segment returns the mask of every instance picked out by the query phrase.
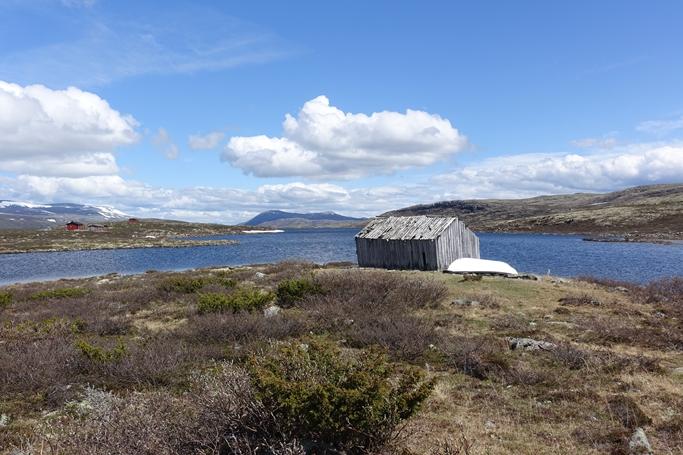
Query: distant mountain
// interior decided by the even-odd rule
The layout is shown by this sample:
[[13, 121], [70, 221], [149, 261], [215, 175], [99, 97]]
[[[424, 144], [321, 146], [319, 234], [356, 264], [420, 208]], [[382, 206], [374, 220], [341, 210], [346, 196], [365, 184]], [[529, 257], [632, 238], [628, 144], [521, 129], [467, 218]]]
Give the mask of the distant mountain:
[[683, 239], [683, 184], [666, 184], [635, 187], [616, 192], [600, 194], [590, 193], [545, 196], [523, 199], [488, 199], [444, 201], [431, 204], [418, 205], [388, 212], [381, 216], [430, 215], [440, 215], [457, 216], [471, 228], [478, 231], [568, 233], [573, 233], [623, 236], [628, 239]]
[[356, 227], [363, 226], [367, 220], [363, 218], [357, 218], [345, 216], [332, 212], [299, 213], [280, 211], [282, 210], [272, 210], [261, 213], [243, 224], [249, 226], [265, 226], [277, 228], [299, 228], [322, 227]]
[[27, 202], [0, 200], [0, 229], [34, 229], [49, 228], [62, 225], [71, 220], [82, 222], [100, 222], [120, 220], [129, 217], [125, 213], [110, 207], [85, 205], [70, 203], [38, 204]]

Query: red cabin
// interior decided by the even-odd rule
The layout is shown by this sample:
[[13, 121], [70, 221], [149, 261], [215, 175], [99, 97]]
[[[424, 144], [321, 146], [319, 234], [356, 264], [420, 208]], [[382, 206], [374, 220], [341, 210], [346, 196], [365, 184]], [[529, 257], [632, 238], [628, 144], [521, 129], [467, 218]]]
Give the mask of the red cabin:
[[66, 229], [70, 231], [80, 230], [85, 229], [85, 225], [81, 223], [71, 221], [66, 224]]

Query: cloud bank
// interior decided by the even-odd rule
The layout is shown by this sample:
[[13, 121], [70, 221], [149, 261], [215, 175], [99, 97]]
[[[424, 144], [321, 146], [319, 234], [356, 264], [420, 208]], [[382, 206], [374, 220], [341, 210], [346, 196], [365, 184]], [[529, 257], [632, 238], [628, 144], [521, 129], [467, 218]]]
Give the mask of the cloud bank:
[[404, 113], [385, 111], [369, 114], [346, 113], [331, 105], [327, 97], [320, 96], [305, 103], [296, 117], [287, 114], [283, 123], [283, 137], [271, 137], [263, 135], [243, 137], [231, 137], [222, 154], [222, 159], [256, 177], [288, 177], [297, 176], [336, 179], [360, 178], [367, 175], [390, 174], [403, 169], [427, 166], [448, 158], [465, 147], [467, 143], [466, 138], [445, 119], [437, 115], [415, 110], [408, 110]]
[[131, 116], [122, 114], [111, 108], [107, 102], [95, 94], [72, 87], [65, 90], [53, 90], [41, 85], [22, 86], [0, 81], [0, 170], [19, 173], [29, 173], [35, 175], [56, 175], [74, 177], [89, 175], [104, 175], [118, 172], [113, 152], [116, 148], [134, 143], [138, 140], [136, 120]]
[[603, 152], [584, 155], [572, 154], [536, 154], [516, 155], [492, 158], [477, 164], [461, 168], [435, 177], [434, 183], [447, 186], [452, 194], [463, 198], [498, 197], [513, 198], [517, 197], [577, 192], [594, 192], [609, 191], [635, 185], [678, 182], [683, 181], [683, 144], [679, 143], [669, 144], [642, 144], [625, 147], [617, 151], [607, 153]]

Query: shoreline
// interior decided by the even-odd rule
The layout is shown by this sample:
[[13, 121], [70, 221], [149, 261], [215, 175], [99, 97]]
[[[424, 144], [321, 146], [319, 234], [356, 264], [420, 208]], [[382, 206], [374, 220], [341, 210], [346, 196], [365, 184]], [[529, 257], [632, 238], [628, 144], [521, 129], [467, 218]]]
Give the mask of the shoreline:
[[500, 230], [481, 230], [474, 229], [475, 233], [496, 234], [506, 234], [521, 235], [526, 234], [582, 237], [583, 241], [590, 241], [616, 243], [640, 243], [663, 244], [671, 245], [676, 244], [683, 244], [683, 233], [667, 234], [669, 233], [637, 234], [606, 233], [584, 232], [569, 232], [518, 230], [510, 230], [506, 231]]
[[0, 250], [0, 255], [9, 254], [51, 253], [64, 252], [92, 251], [103, 250], [132, 249], [165, 248], [180, 248], [210, 246], [226, 246], [240, 244], [235, 240], [218, 239], [214, 240], [190, 240], [173, 243], [150, 243], [130, 244], [108, 245], [88, 245], [75, 247], [69, 246], [61, 246], [49, 248], [43, 248], [39, 247], [34, 249]]

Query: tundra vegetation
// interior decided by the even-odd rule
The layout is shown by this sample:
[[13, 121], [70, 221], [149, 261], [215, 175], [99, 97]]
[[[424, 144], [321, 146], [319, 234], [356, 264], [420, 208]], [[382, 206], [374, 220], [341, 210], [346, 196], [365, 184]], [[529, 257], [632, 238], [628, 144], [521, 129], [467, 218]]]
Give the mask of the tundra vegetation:
[[628, 453], [633, 432], [643, 429], [655, 453], [682, 453], [683, 443], [683, 278], [672, 278], [641, 286], [593, 279], [528, 281], [486, 277], [480, 281], [465, 281], [456, 276], [427, 272], [395, 272], [360, 270], [340, 265], [321, 267], [303, 263], [284, 263], [276, 265], [107, 277], [8, 286], [0, 289], [0, 454], [253, 454], [353, 453], [446, 454]]

